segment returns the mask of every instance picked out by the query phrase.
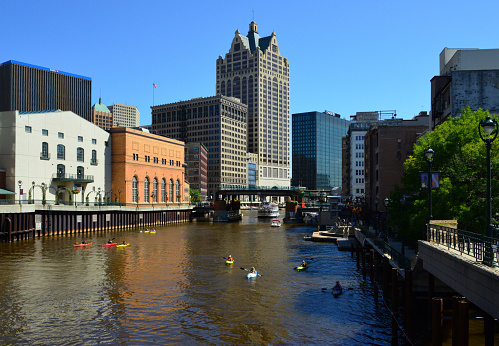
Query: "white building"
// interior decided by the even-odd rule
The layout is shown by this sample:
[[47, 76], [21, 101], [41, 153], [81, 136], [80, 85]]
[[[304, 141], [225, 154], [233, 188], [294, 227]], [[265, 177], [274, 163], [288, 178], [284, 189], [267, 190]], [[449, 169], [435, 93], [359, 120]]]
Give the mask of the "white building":
[[118, 127], [131, 127], [131, 128], [140, 126], [140, 113], [137, 108], [138, 107], [133, 106], [116, 103], [113, 103], [113, 105], [107, 108], [113, 113], [114, 121], [114, 125]]
[[77, 190], [81, 193], [75, 194], [77, 202], [85, 202], [85, 196], [92, 202], [99, 194], [104, 201], [107, 192], [111, 189], [111, 146], [109, 133], [72, 112], [56, 110], [58, 111], [24, 112], [14, 111], [0, 112], [0, 168], [6, 169], [6, 189], [16, 192], [16, 199], [30, 200], [35, 199], [38, 204], [42, 197], [42, 190], [46, 188], [46, 203], [53, 203], [56, 199], [56, 193], [60, 202], [74, 200], [72, 191]]

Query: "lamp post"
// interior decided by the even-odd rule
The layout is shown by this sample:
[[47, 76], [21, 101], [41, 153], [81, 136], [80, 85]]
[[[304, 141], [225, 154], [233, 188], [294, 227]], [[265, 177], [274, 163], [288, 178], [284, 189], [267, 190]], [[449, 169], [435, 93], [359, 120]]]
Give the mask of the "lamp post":
[[46, 203], [46, 186], [44, 182], [41, 183], [42, 191], [42, 205], [45, 205]]
[[432, 213], [432, 182], [431, 167], [433, 160], [434, 153], [433, 149], [430, 148], [432, 147], [428, 147], [424, 152], [426, 161], [428, 162], [428, 177], [427, 181], [429, 196], [429, 210], [428, 225], [433, 218]]
[[100, 208], [101, 202], [101, 189], [99, 186], [98, 191], [98, 205]]
[[19, 191], [19, 204], [21, 207], [21, 199], [22, 191], [21, 189], [22, 185], [22, 181], [20, 180], [18, 181]]
[[[486, 235], [488, 239], [485, 243], [486, 245], [484, 261], [485, 264], [491, 266], [493, 256], [491, 240], [492, 236], [493, 236], [492, 231], [493, 230], [491, 222], [491, 153], [491, 144], [496, 138], [498, 134], [498, 124], [496, 120], [492, 120], [488, 115], [483, 122], [480, 122], [478, 129], [480, 137], [486, 145], [487, 155], [487, 176], [486, 199], [487, 203], [486, 226]], [[484, 138], [479, 128], [482, 127], [484, 134], [485, 132], [486, 137]], [[496, 130], [494, 136], [490, 137], [494, 130]]]
[[33, 204], [35, 204], [35, 198], [34, 193], [35, 187], [35, 183], [36, 182], [32, 181], [32, 190]]
[[121, 193], [121, 189], [118, 189], [119, 195], [119, 204], [121, 208], [121, 198], [120, 197]]

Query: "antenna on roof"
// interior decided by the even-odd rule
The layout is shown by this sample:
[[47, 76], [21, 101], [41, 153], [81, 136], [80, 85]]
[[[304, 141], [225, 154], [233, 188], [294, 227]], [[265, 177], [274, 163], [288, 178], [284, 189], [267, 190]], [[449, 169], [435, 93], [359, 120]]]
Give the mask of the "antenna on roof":
[[254, 20], [254, 8], [252, 8], [253, 18], [253, 22]]

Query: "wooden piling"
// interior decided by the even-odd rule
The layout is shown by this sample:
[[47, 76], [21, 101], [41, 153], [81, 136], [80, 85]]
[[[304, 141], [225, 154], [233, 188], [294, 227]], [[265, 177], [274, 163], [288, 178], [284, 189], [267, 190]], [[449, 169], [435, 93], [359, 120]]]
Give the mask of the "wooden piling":
[[462, 300], [457, 303], [458, 305], [458, 316], [459, 314], [458, 321], [459, 321], [458, 326], [459, 333], [458, 338], [458, 346], [468, 346], [469, 342], [469, 302]]
[[408, 269], [405, 271], [404, 286], [404, 310], [405, 320], [404, 318], [405, 329], [410, 338], [413, 334], [413, 274], [412, 270]]
[[[484, 326], [485, 342], [485, 346], [493, 346], [494, 344], [494, 318], [487, 313], [485, 312], [484, 321]], [[464, 308], [465, 307], [461, 308], [464, 309]]]
[[434, 346], [442, 346], [442, 336], [443, 314], [443, 298], [433, 297], [432, 300], [432, 340]]

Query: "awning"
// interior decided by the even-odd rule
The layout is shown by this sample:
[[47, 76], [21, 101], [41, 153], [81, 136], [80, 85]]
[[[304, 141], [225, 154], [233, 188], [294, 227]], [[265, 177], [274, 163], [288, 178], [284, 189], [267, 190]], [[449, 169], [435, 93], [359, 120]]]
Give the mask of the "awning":
[[0, 195], [14, 195], [17, 193], [4, 189], [0, 188]]

